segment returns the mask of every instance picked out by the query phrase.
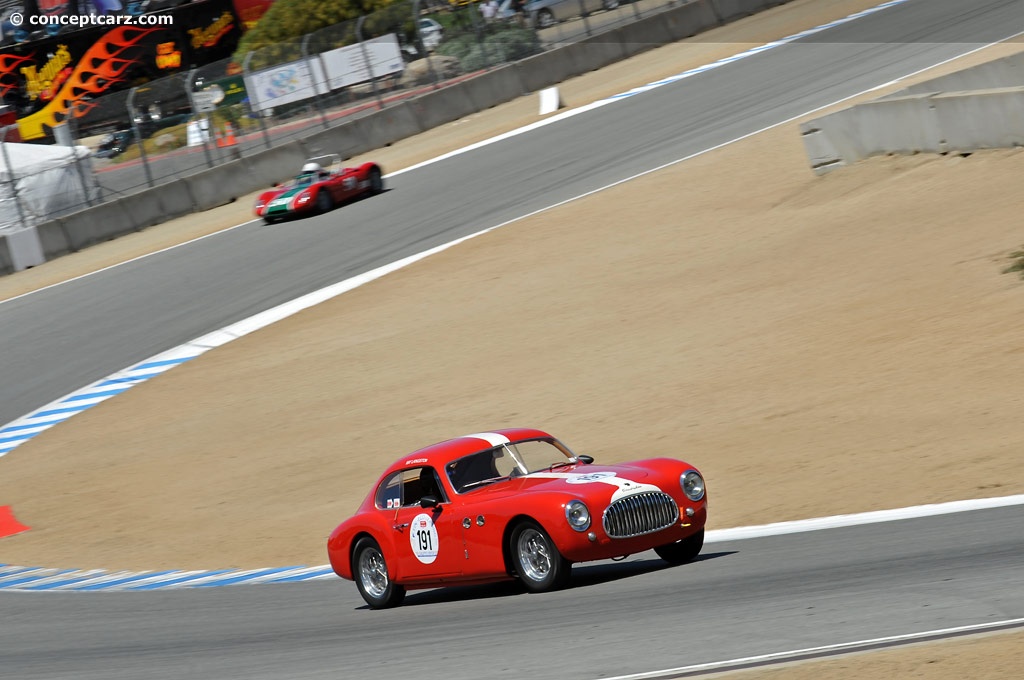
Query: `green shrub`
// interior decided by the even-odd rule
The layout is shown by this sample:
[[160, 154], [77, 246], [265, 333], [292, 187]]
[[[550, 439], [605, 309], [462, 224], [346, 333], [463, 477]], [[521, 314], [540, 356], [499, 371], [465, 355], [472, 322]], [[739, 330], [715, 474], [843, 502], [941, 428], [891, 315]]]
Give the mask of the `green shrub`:
[[1014, 260], [1012, 264], [1003, 270], [1003, 273], [1019, 272], [1022, 279], [1024, 279], [1024, 247], [1020, 250], [1010, 253], [1009, 259]]

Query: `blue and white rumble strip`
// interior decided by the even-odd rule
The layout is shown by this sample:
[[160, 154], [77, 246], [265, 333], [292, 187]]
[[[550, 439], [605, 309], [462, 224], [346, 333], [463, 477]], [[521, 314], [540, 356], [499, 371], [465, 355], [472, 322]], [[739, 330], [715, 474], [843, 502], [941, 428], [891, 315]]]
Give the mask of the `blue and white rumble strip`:
[[153, 571], [141, 572], [90, 570], [85, 571], [36, 568], [0, 565], [0, 591], [137, 591], [210, 587], [247, 584], [286, 583], [337, 578], [329, 566], [309, 567], [288, 567], [252, 570], [186, 571]]

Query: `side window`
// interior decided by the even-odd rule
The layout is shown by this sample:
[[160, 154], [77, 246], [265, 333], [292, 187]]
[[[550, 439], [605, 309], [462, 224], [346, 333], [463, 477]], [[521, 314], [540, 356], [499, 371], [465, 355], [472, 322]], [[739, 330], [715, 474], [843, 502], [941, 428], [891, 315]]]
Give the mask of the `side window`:
[[433, 469], [429, 467], [422, 467], [396, 472], [389, 476], [381, 485], [378, 490], [375, 501], [378, 508], [387, 509], [415, 506], [419, 505], [423, 496], [430, 495], [444, 503], [446, 499]]
[[380, 486], [378, 489], [375, 501], [377, 508], [390, 509], [401, 507], [402, 477], [402, 472], [397, 472], [388, 477]]

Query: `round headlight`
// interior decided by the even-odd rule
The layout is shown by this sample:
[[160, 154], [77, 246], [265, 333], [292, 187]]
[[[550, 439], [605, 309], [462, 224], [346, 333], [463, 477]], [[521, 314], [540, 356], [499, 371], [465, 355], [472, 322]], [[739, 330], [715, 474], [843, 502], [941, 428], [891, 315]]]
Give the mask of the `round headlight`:
[[588, 507], [580, 500], [573, 500], [565, 505], [565, 513], [567, 521], [574, 530], [582, 532], [586, 530], [591, 524], [591, 518]]
[[704, 481], [700, 474], [694, 470], [689, 470], [680, 476], [680, 483], [683, 493], [692, 501], [700, 501], [704, 496], [705, 490], [704, 485]]

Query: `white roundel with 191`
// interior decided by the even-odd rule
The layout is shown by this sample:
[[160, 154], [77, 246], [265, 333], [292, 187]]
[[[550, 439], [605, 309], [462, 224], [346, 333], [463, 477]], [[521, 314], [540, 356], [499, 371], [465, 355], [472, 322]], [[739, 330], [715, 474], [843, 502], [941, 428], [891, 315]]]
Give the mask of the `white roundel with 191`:
[[412, 521], [410, 525], [410, 541], [412, 550], [416, 558], [423, 564], [431, 564], [436, 560], [438, 552], [438, 534], [431, 516], [425, 513], [419, 513]]

